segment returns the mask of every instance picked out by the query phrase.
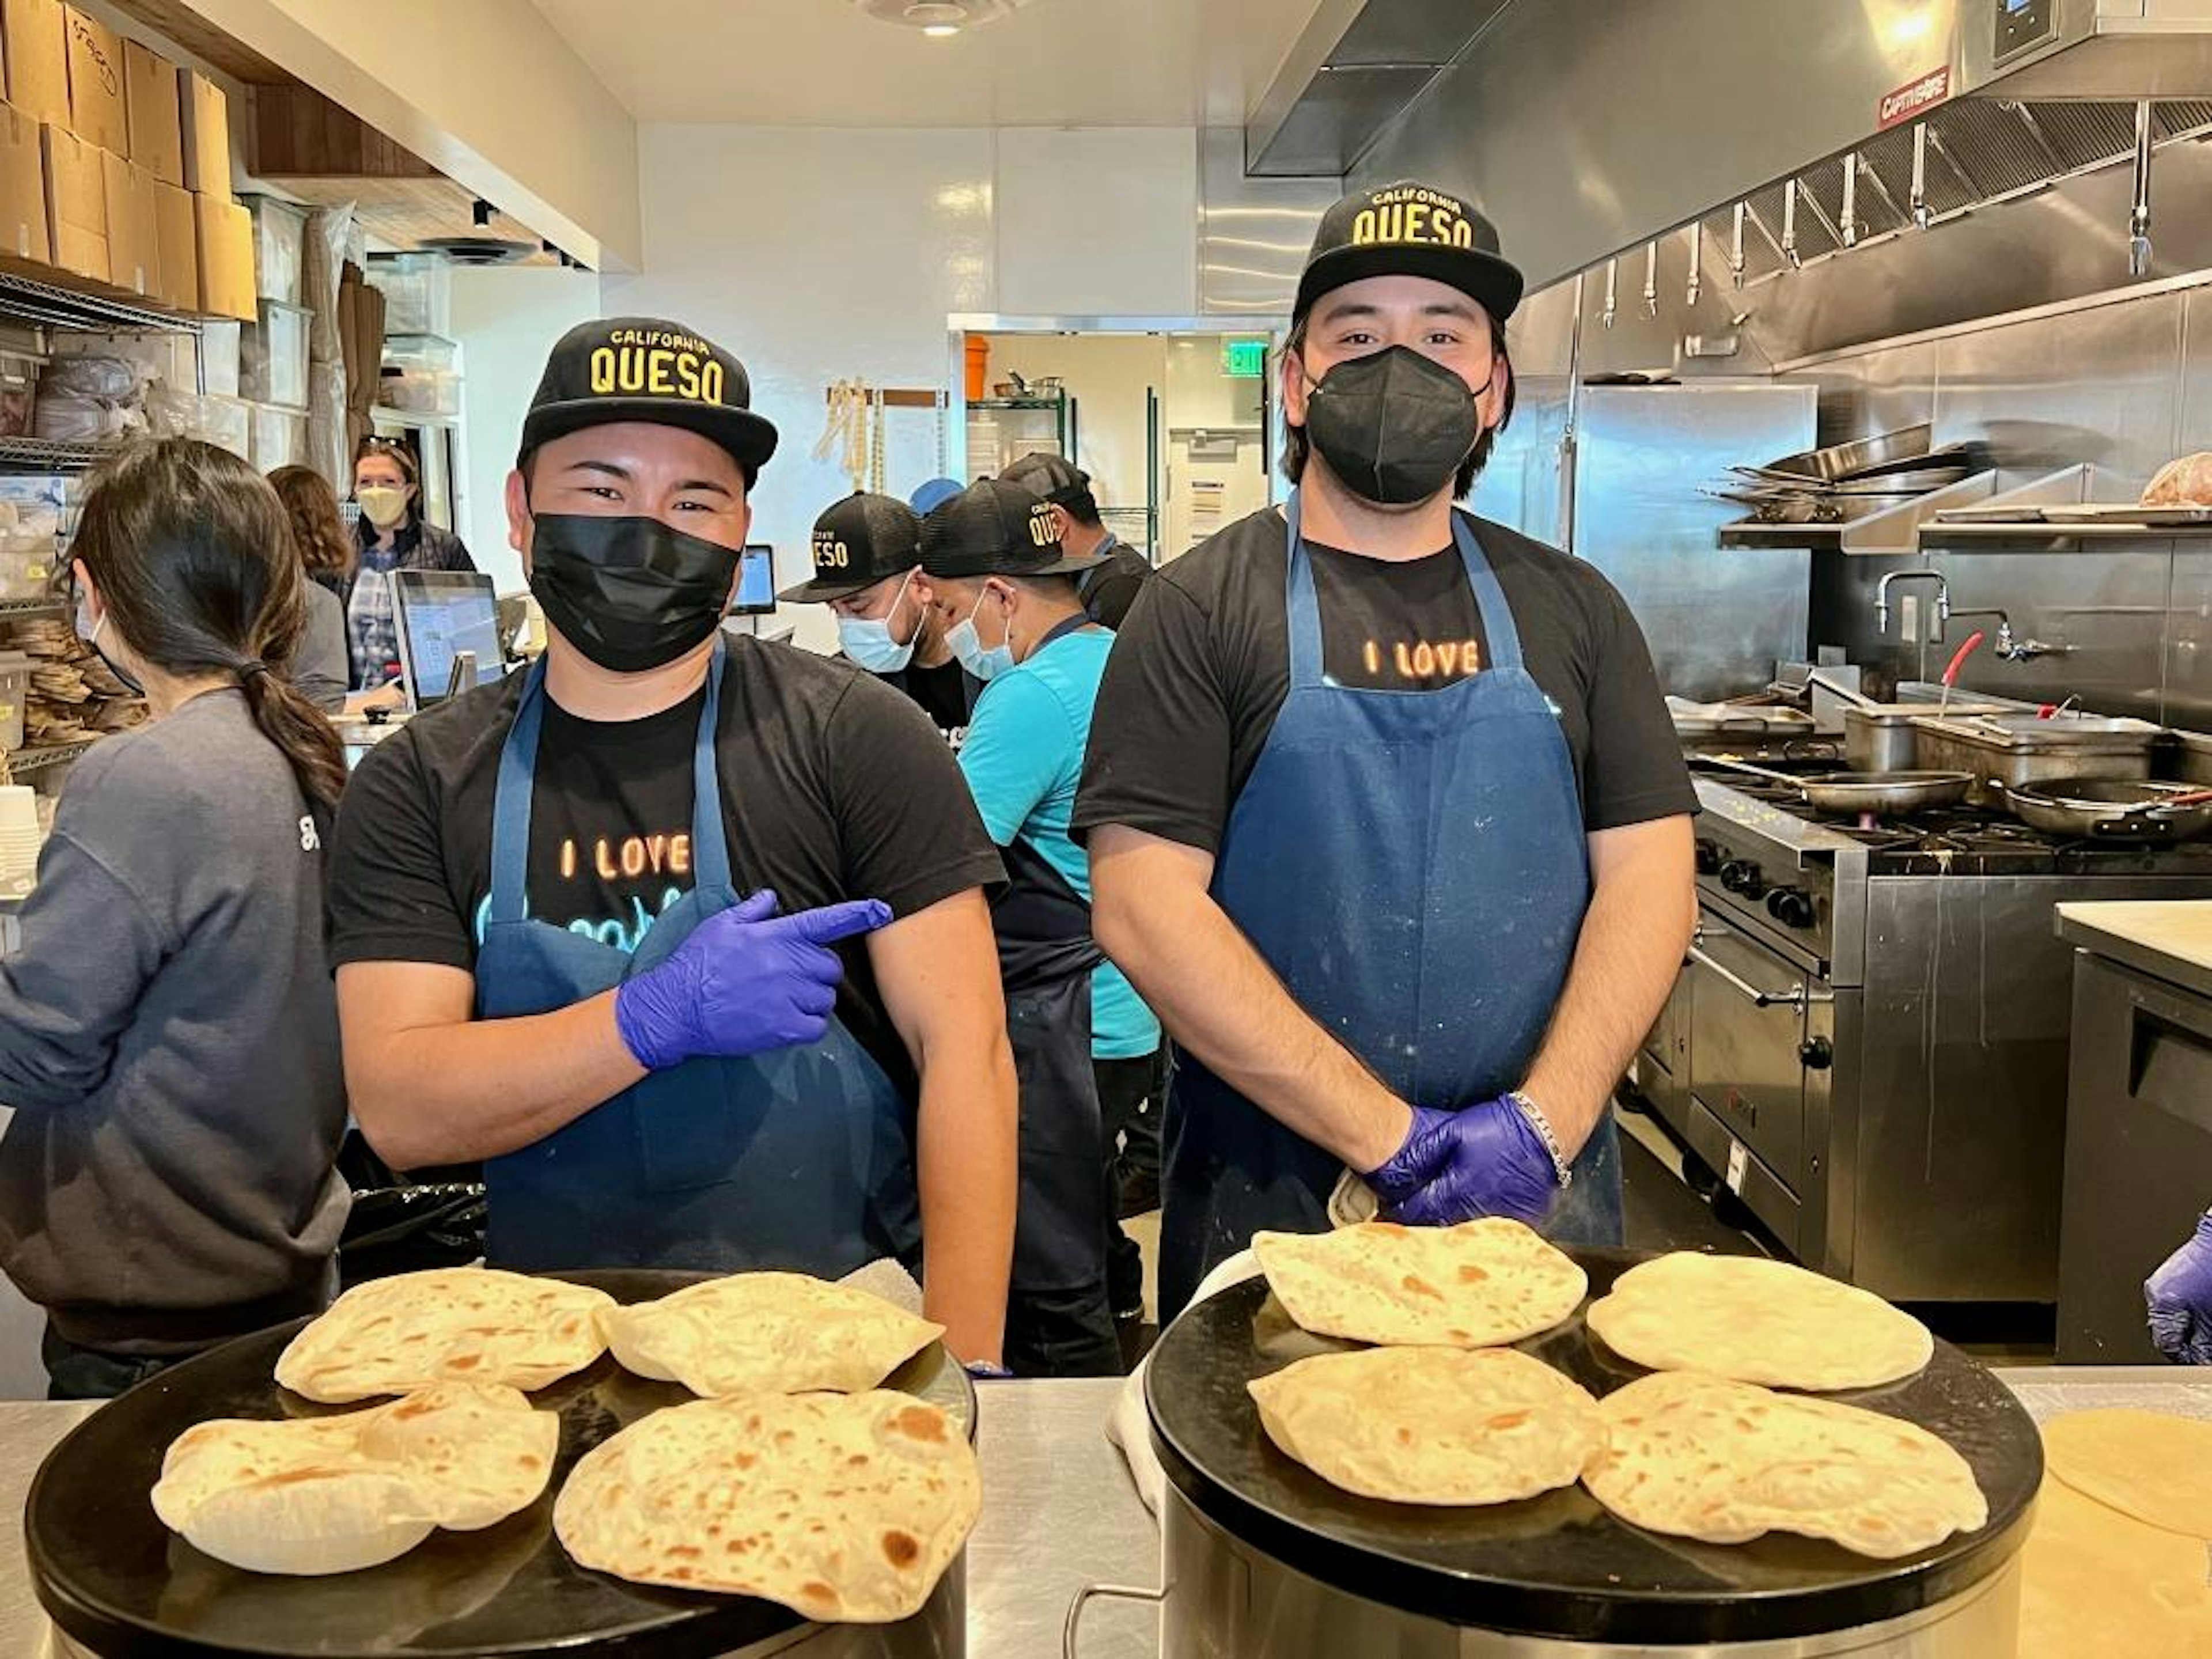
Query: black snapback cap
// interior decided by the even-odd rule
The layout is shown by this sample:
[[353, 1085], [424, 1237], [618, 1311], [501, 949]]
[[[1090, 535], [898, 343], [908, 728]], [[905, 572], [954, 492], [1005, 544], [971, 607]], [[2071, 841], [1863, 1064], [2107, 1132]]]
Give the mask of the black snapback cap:
[[1091, 477], [1061, 455], [1043, 452], [1034, 452], [1009, 465], [998, 476], [1000, 479], [1020, 486], [1048, 501], [1057, 503], [1090, 490]]
[[1479, 301], [1501, 327], [1519, 304], [1525, 286], [1522, 273], [1501, 256], [1496, 228], [1463, 199], [1414, 181], [1401, 181], [1345, 196], [1322, 216], [1300, 280], [1293, 308], [1294, 319], [1304, 318], [1321, 295], [1349, 283], [1377, 276], [1407, 275], [1431, 278], [1455, 288]]
[[547, 441], [592, 427], [633, 422], [669, 425], [698, 433], [721, 447], [750, 472], [769, 461], [778, 444], [775, 427], [750, 409], [750, 380], [743, 364], [732, 355], [683, 326], [661, 319], [625, 317], [592, 320], [572, 328], [554, 345], [525, 418], [518, 463]]
[[962, 578], [996, 575], [1026, 577], [1079, 574], [1106, 562], [1103, 555], [1066, 555], [1056, 534], [1049, 504], [1030, 489], [1000, 478], [986, 478], [936, 507], [922, 523], [920, 561], [931, 576]]
[[785, 603], [827, 603], [851, 596], [890, 576], [905, 574], [919, 563], [920, 519], [907, 504], [888, 495], [856, 492], [829, 507], [817, 521], [811, 537], [813, 578], [777, 595]]

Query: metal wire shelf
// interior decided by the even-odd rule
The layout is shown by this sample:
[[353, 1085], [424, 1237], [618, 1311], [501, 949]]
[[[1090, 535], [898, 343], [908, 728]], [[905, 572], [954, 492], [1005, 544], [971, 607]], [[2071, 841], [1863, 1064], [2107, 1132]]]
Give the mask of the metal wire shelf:
[[204, 324], [201, 318], [163, 312], [124, 299], [77, 290], [16, 270], [0, 268], [0, 314], [48, 328], [100, 332], [148, 331], [199, 333]]

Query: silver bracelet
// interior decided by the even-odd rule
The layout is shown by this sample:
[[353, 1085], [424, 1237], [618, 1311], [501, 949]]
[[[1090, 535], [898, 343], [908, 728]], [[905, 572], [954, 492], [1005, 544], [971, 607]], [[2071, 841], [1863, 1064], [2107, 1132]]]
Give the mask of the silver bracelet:
[[1547, 1118], [1526, 1093], [1517, 1090], [1508, 1092], [1505, 1097], [1516, 1105], [1544, 1144], [1550, 1156], [1559, 1188], [1565, 1189], [1571, 1185], [1572, 1172]]

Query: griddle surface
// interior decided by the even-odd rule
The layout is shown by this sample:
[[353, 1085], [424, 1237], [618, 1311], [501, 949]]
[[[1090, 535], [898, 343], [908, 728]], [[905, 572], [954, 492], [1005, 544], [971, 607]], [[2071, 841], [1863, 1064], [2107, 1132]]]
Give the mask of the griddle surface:
[[[53, 1449], [33, 1481], [23, 1520], [27, 1551], [40, 1601], [68, 1636], [112, 1659], [169, 1659], [210, 1655], [356, 1656], [553, 1654], [647, 1659], [704, 1659], [800, 1628], [802, 1616], [773, 1602], [635, 1585], [574, 1565], [552, 1533], [553, 1503], [572, 1468], [586, 1452], [655, 1410], [693, 1399], [687, 1389], [624, 1373], [611, 1356], [530, 1397], [563, 1419], [556, 1468], [544, 1494], [532, 1507], [484, 1532], [435, 1534], [420, 1547], [383, 1566], [326, 1577], [283, 1577], [244, 1572], [205, 1556], [161, 1525], [149, 1500], [168, 1444], [191, 1425], [217, 1418], [278, 1419], [335, 1414], [364, 1407], [319, 1407], [276, 1385], [272, 1369], [301, 1322], [240, 1339], [177, 1366], [99, 1410]], [[935, 1344], [885, 1382], [943, 1407], [973, 1439], [976, 1409], [970, 1380]], [[714, 1274], [615, 1269], [553, 1275], [605, 1290], [623, 1304], [651, 1300]], [[963, 1601], [957, 1564], [918, 1619], [959, 1626]]]
[[[1985, 1369], [1941, 1340], [1923, 1372], [1888, 1387], [1817, 1395], [1916, 1422], [1957, 1449], [1973, 1470], [1990, 1505], [1987, 1526], [1911, 1558], [1876, 1561], [1824, 1541], [1773, 1533], [1747, 1545], [1719, 1546], [1645, 1531], [1616, 1519], [1579, 1485], [1509, 1504], [1462, 1508], [1399, 1504], [1364, 1498], [1329, 1485], [1268, 1441], [1245, 1384], [1310, 1355], [1359, 1347], [1296, 1328], [1261, 1278], [1185, 1310], [1154, 1348], [1146, 1394], [1154, 1443], [1171, 1484], [1225, 1531], [1289, 1566], [1352, 1594], [1446, 1622], [1565, 1639], [1685, 1644], [1786, 1638], [1854, 1627], [1902, 1615], [1959, 1594], [2000, 1568], [2024, 1540], [2043, 1467], [2039, 1437], [2026, 1411]], [[1647, 1371], [1605, 1348], [1577, 1310], [1565, 1324], [1515, 1346], [1556, 1367], [1601, 1397]], [[1589, 1277], [1592, 1300], [1643, 1255], [1571, 1249]]]

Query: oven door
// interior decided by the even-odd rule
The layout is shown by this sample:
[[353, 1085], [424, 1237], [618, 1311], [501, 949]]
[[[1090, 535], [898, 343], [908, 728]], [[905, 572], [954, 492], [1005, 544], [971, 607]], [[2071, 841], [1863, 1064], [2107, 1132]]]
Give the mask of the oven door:
[[1804, 1192], [1805, 1106], [1808, 1016], [1827, 994], [1791, 963], [1707, 910], [1701, 912], [1698, 935], [1691, 948], [1691, 1076], [1693, 1097], [1734, 1136], [1748, 1148], [1794, 1199]]

